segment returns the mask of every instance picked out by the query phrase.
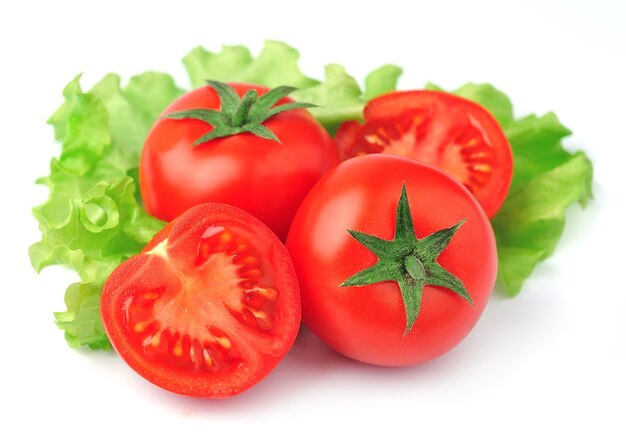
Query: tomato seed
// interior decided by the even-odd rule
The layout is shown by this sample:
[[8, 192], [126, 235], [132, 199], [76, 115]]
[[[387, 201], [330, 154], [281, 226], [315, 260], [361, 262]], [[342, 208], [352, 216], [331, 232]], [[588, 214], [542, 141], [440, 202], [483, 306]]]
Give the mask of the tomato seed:
[[151, 319], [149, 320], [138, 322], [133, 326], [133, 331], [137, 333], [140, 333], [144, 331], [151, 322], [152, 324], [153, 320]]
[[257, 321], [257, 324], [260, 329], [266, 331], [272, 328], [274, 324], [273, 317], [269, 315], [262, 311], [253, 311], [253, 314]]
[[221, 346], [226, 349], [231, 349], [232, 347], [232, 343], [228, 338], [224, 337], [215, 337], [215, 341]]
[[477, 172], [488, 173], [492, 172], [492, 168], [490, 165], [482, 163], [483, 164], [477, 164], [470, 166], [470, 169]]
[[278, 295], [278, 291], [272, 288], [268, 287], [258, 287], [255, 292], [267, 299], [273, 301], [275, 301]]
[[173, 349], [173, 354], [178, 357], [180, 357], [183, 355], [183, 351], [182, 340], [183, 339], [179, 338], [176, 343]]
[[208, 350], [206, 349], [207, 348], [203, 349], [203, 358], [205, 363], [208, 368], [211, 368], [213, 365], [213, 360], [209, 354]]
[[161, 341], [160, 333], [156, 333], [158, 334], [153, 335], [150, 341], [150, 345], [153, 347], [157, 347], [160, 345]]

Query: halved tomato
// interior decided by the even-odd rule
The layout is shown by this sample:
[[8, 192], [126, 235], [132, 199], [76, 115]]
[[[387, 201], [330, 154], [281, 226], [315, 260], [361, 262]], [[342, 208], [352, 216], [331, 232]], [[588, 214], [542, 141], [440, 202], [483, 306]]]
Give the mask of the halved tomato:
[[102, 317], [106, 332], [119, 355], [140, 375], [162, 388], [185, 395], [218, 398], [228, 397], [246, 390], [267, 375], [285, 355], [295, 340], [300, 324], [300, 303], [297, 279], [287, 250], [271, 230], [251, 215], [235, 207], [216, 203], [208, 203], [190, 209], [166, 226], [148, 245], [142, 253], [126, 261], [111, 273], [104, 287], [101, 299]]
[[389, 93], [374, 99], [368, 103], [364, 110], [364, 124], [353, 121], [342, 124], [335, 137], [343, 160], [356, 156], [373, 153], [387, 153], [408, 157], [426, 162], [446, 171], [467, 187], [477, 199], [489, 217], [493, 217], [505, 200], [512, 179], [513, 159], [509, 143], [498, 123], [488, 111], [475, 103], [451, 94], [435, 91], [416, 90]]

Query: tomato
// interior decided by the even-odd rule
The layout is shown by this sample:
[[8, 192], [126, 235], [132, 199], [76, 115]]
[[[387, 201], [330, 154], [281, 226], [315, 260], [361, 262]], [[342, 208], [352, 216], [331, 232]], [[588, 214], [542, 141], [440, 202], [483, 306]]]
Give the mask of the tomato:
[[190, 209], [166, 226], [141, 253], [127, 260], [114, 270], [105, 283], [101, 297], [101, 313], [104, 326], [112, 345], [133, 370], [151, 382], [173, 392], [192, 396], [222, 398], [237, 394], [253, 386], [272, 370], [292, 346], [300, 325], [300, 303], [298, 286], [293, 267], [286, 248], [268, 228], [255, 218], [238, 208], [217, 203], [207, 203]]
[[495, 283], [497, 260], [495, 239], [489, 220], [477, 201], [464, 186], [441, 170], [425, 163], [393, 155], [372, 154], [345, 161], [331, 171], [314, 186], [301, 205], [295, 217], [286, 243], [300, 281], [303, 323], [331, 347], [350, 358], [373, 364], [392, 366], [403, 366], [421, 363], [443, 354], [460, 342], [470, 331], [480, 317]]
[[464, 184], [478, 200], [489, 217], [493, 217], [505, 200], [512, 179], [513, 159], [509, 143], [498, 123], [489, 112], [477, 104], [457, 96], [442, 92], [419, 90], [390, 93], [371, 100], [366, 106], [364, 112], [365, 124], [350, 121], [341, 125], [335, 137], [343, 159], [370, 153], [390, 153], [424, 161], [442, 168]]
[[[215, 125], [224, 120], [230, 128], [248, 127], [246, 109], [241, 116], [243, 120], [238, 123], [232, 121], [238, 103], [227, 106], [223, 103], [230, 95], [219, 96], [214, 82], [212, 86], [207, 86], [192, 90], [175, 101], [164, 111], [164, 117], [158, 119], [150, 131], [145, 142], [140, 163], [140, 186], [143, 202], [148, 213], [163, 220], [169, 221], [191, 207], [204, 202], [221, 202], [239, 207], [256, 217], [272, 229], [283, 240], [299, 204], [313, 184], [329, 169], [338, 163], [338, 153], [333, 140], [318, 122], [304, 109], [289, 109], [283, 112], [271, 114], [276, 108], [293, 102], [282, 94], [275, 107], [271, 108], [261, 102], [269, 92], [267, 88], [255, 85], [231, 84], [236, 100], [250, 92], [258, 93], [258, 105], [267, 107], [264, 121], [258, 124], [258, 115], [251, 116], [254, 131], [225, 131]], [[199, 118], [166, 118], [179, 112], [197, 109], [208, 111], [214, 118], [216, 109], [225, 113], [212, 124]], [[227, 134], [193, 145], [211, 130]], [[255, 112], [255, 96], [252, 100], [251, 115]]]

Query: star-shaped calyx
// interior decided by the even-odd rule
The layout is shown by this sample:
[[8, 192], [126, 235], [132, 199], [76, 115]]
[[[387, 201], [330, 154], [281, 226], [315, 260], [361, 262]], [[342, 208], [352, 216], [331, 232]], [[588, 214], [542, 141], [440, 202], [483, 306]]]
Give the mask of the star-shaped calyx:
[[400, 198], [397, 207], [395, 233], [393, 240], [386, 240], [361, 232], [349, 230], [347, 231], [360, 243], [377, 255], [378, 260], [374, 265], [355, 274], [341, 284], [343, 286], [361, 286], [386, 281], [395, 281], [399, 286], [405, 307], [406, 315], [406, 324], [405, 335], [411, 330], [418, 316], [421, 304], [423, 287], [427, 285], [444, 287], [451, 290], [473, 305], [473, 301], [461, 280], [444, 268], [436, 261], [438, 257], [448, 245], [456, 232], [466, 220], [461, 220], [451, 227], [440, 230], [420, 239], [416, 237], [405, 185], [403, 184]]
[[280, 143], [279, 139], [263, 123], [271, 117], [279, 113], [294, 109], [316, 107], [311, 103], [292, 102], [276, 105], [278, 101], [296, 90], [296, 88], [288, 86], [279, 86], [259, 96], [256, 90], [250, 88], [241, 98], [230, 85], [212, 80], [206, 80], [207, 84], [216, 91], [220, 99], [221, 109], [191, 109], [174, 112], [165, 115], [161, 118], [176, 119], [193, 119], [202, 121], [211, 124], [214, 128], [193, 142], [195, 146], [214, 139], [244, 133], [251, 133], [259, 137], [275, 141]]

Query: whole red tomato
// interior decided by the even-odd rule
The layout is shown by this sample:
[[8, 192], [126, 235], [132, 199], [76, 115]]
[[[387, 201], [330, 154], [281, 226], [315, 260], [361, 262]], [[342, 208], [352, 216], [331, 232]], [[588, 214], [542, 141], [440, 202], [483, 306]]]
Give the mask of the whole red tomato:
[[142, 253], [127, 260], [114, 270], [105, 283], [101, 297], [101, 316], [107, 335], [120, 356], [140, 375], [162, 388], [181, 394], [200, 397], [225, 398], [242, 392], [263, 379], [285, 355], [295, 340], [300, 324], [300, 305], [297, 279], [286, 248], [268, 227], [247, 213], [235, 207], [217, 203], [208, 203], [193, 207], [167, 225], [147, 246]]
[[236, 206], [250, 213], [265, 223], [282, 239], [286, 237], [291, 221], [301, 201], [312, 186], [326, 171], [338, 162], [338, 154], [332, 139], [318, 122], [304, 109], [296, 108], [307, 106], [293, 102], [285, 96], [294, 88], [282, 87], [269, 91], [263, 86], [210, 82], [210, 85], [193, 90], [173, 102], [151, 129], [145, 142], [140, 163], [140, 186], [143, 202], [148, 213], [158, 218], [169, 221], [195, 205], [206, 202], [220, 202]]
[[286, 243], [296, 269], [301, 289], [303, 322], [326, 343], [343, 354], [360, 361], [381, 365], [398, 366], [421, 363], [447, 352], [466, 336], [480, 317], [494, 285], [497, 266], [496, 244], [490, 222], [477, 201], [464, 186], [441, 170], [424, 163], [394, 155], [372, 154], [348, 160], [340, 164], [317, 183], [304, 200], [295, 217]]

